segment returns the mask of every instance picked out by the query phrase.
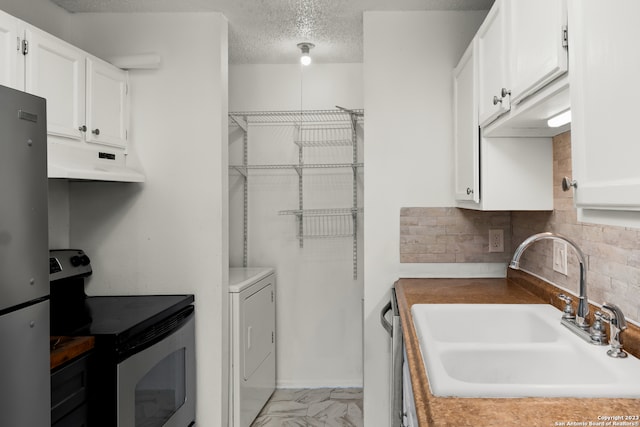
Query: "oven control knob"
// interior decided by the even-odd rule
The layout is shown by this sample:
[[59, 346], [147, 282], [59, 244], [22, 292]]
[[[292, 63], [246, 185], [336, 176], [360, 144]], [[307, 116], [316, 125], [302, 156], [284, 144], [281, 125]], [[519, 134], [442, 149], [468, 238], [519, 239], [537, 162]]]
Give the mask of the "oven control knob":
[[82, 266], [86, 266], [90, 264], [90, 258], [88, 256], [84, 255], [83, 254], [80, 258], [80, 262]]
[[76, 267], [80, 265], [82, 261], [80, 256], [75, 255], [70, 258], [70, 262], [73, 267]]

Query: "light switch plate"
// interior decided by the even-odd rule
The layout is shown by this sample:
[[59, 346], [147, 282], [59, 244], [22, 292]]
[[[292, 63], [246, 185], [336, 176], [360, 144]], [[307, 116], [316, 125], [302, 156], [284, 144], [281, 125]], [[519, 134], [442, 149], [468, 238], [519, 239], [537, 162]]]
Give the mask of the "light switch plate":
[[567, 243], [554, 240], [553, 243], [553, 270], [567, 276]]

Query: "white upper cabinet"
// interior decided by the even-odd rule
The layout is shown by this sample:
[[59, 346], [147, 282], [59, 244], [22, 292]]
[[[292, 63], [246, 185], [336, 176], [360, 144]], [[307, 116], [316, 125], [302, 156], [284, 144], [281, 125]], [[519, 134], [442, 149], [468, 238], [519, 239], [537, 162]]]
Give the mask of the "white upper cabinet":
[[456, 206], [473, 209], [495, 211], [502, 210], [553, 210], [553, 161], [552, 142], [551, 138], [533, 138], [529, 137], [511, 138], [490, 138], [480, 137], [480, 186], [479, 203], [459, 201]]
[[68, 43], [34, 27], [27, 27], [25, 34], [28, 50], [25, 56], [25, 91], [46, 98], [47, 102], [48, 134], [51, 136], [124, 148], [126, 144], [128, 119], [128, 76], [127, 72], [90, 55]]
[[23, 89], [23, 85], [19, 62], [23, 62], [21, 51], [21, 36], [19, 32], [21, 21], [12, 16], [0, 11], [0, 85], [6, 86], [21, 90]]
[[552, 81], [567, 72], [568, 57], [567, 52], [567, 39], [568, 35], [566, 9], [566, 1], [558, 0], [537, 0], [533, 1], [511, 0], [509, 4], [509, 30], [511, 78], [511, 104], [517, 104]]
[[127, 105], [128, 80], [126, 72], [95, 58], [87, 58], [86, 76], [87, 80], [86, 91], [86, 123], [87, 129], [86, 138], [88, 142], [100, 143], [118, 147], [126, 147], [128, 110]]
[[478, 39], [476, 38], [466, 50], [453, 73], [454, 99], [454, 181], [456, 206], [476, 210], [553, 210], [552, 159], [552, 142], [550, 138], [489, 138], [481, 137], [478, 122], [478, 94], [477, 53]]
[[455, 200], [469, 200], [479, 202], [480, 189], [479, 182], [479, 135], [477, 97], [477, 86], [476, 81], [477, 71], [476, 40], [474, 39], [465, 52], [454, 72], [454, 170]]
[[80, 50], [61, 40], [33, 27], [29, 27], [25, 34], [28, 45], [28, 50], [25, 56], [26, 66], [25, 91], [47, 99], [47, 125], [48, 133], [52, 135], [79, 140], [83, 138], [83, 126], [85, 122], [85, 54]]
[[[640, 147], [637, 124], [639, 117], [640, 81], [637, 74], [640, 69], [640, 28], [637, 21], [640, 16], [640, 0], [619, 0], [614, 3], [597, 0], [570, 0], [569, 5], [570, 51], [569, 49], [572, 116], [572, 143], [573, 177], [577, 182], [574, 198], [577, 207], [598, 210], [640, 211]], [[636, 217], [635, 226], [640, 225]]]
[[508, 58], [506, 22], [507, 14], [507, 2], [503, 0], [496, 0], [476, 35], [478, 45], [477, 50], [478, 59], [479, 93], [479, 119], [481, 126], [485, 126], [510, 109], [510, 88], [508, 72]]
[[62, 40], [12, 16], [0, 11], [0, 84], [46, 98], [48, 145], [48, 174], [50, 178], [85, 179], [111, 181], [144, 182], [145, 178], [132, 148], [128, 143], [129, 107], [128, 72], [118, 68]]
[[567, 75], [568, 64], [567, 42], [568, 34], [566, 0], [497, 0], [476, 35], [479, 39], [480, 123], [487, 137], [553, 136], [568, 130], [568, 126], [561, 128], [550, 128], [547, 123], [549, 119], [567, 110], [570, 104], [569, 85]]

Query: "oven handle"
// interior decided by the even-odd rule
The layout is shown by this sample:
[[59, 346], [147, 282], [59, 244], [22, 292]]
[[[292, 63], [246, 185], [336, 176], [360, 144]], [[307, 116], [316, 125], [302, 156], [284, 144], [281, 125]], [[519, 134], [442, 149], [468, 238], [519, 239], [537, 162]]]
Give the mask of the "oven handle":
[[385, 317], [388, 312], [392, 310], [392, 303], [390, 300], [382, 309], [380, 313], [380, 320], [382, 325], [389, 334], [391, 336], [393, 336], [393, 327], [391, 323], [387, 321], [386, 317]]
[[117, 349], [118, 361], [120, 362], [126, 359], [130, 356], [147, 348], [162, 340], [166, 337], [172, 334], [184, 326], [194, 315], [194, 305], [189, 305], [169, 318], [147, 329], [124, 343], [123, 346]]

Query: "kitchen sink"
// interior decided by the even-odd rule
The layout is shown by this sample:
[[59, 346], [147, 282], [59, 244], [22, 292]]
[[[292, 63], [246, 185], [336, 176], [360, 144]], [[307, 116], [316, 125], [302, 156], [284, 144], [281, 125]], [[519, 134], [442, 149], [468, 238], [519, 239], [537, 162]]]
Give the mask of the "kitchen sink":
[[439, 342], [484, 343], [505, 343], [548, 342], [557, 341], [559, 337], [556, 325], [560, 321], [553, 316], [559, 311], [549, 304], [514, 304], [504, 305], [482, 304], [423, 304], [413, 306], [412, 312], [416, 328], [422, 329], [434, 339]]
[[419, 304], [411, 306], [412, 316], [432, 393], [437, 396], [474, 397], [640, 397], [640, 360], [632, 356], [622, 359], [614, 359], [606, 355], [608, 347], [588, 344], [559, 323], [563, 312], [548, 304]]

